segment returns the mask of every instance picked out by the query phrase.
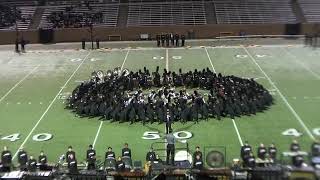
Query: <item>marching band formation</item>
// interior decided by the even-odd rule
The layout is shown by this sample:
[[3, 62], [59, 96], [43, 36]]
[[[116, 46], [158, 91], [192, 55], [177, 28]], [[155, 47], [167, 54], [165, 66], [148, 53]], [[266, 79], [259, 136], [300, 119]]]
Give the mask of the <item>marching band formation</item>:
[[247, 79], [234, 76], [222, 76], [222, 74], [217, 74], [207, 68], [200, 71], [196, 69], [194, 71], [184, 72], [180, 69], [178, 73], [165, 70], [160, 74], [158, 66], [155, 72], [151, 72], [145, 67], [137, 72], [133, 72], [126, 69], [115, 68], [114, 71], [109, 71], [105, 73], [101, 71], [93, 72], [91, 79], [80, 84], [72, 93], [68, 99], [67, 108], [71, 109], [81, 117], [86, 116], [94, 117], [98, 116], [108, 120], [133, 123], [137, 121], [142, 121], [142, 123], [159, 121], [158, 123], [179, 121], [183, 122], [192, 121], [198, 122], [199, 119], [206, 119], [213, 117], [219, 120], [223, 117], [228, 117], [233, 118], [236, 116], [255, 114], [268, 108], [273, 102], [273, 98], [265, 88], [253, 79]]

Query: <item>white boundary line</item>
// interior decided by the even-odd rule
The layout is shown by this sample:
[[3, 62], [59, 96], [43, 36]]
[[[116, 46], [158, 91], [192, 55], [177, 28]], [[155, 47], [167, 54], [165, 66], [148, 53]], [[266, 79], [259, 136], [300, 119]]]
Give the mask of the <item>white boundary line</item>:
[[303, 121], [294, 109], [289, 103], [287, 100], [275, 84], [271, 79], [264, 71], [251, 54], [246, 48], [247, 47], [242, 46], [245, 51], [248, 55], [252, 61], [260, 70], [262, 72], [269, 82], [274, 88], [277, 91], [281, 98], [298, 121], [300, 124], [304, 129], [312, 140], [315, 140], [315, 138], [311, 132], [307, 127]]
[[89, 55], [90, 55], [92, 51], [90, 51], [85, 57], [75, 70], [69, 78], [61, 88], [49, 105], [37, 122], [31, 130], [23, 142], [19, 147], [15, 154], [14, 153], [13, 160], [16, 157], [19, 150], [20, 149], [23, 147], [31, 135], [34, 131], [45, 116], [52, 106], [53, 104], [56, 100], [65, 87], [73, 77], [75, 74], [79, 69], [85, 61]]
[[0, 102], [4, 100], [13, 90], [27, 78], [41, 65], [39, 64], [34, 68], [25, 76], [11, 88], [5, 95], [0, 98]]
[[[234, 119], [232, 119], [233, 125], [235, 129], [239, 142], [241, 146], [243, 146], [243, 142], [240, 134]], [[214, 67], [211, 59], [206, 47], [204, 48], [207, 54], [208, 59], [211, 65], [214, 72], [215, 74], [216, 72], [216, 71]]]
[[303, 62], [299, 61], [299, 59], [288, 50], [284, 48], [280, 48], [284, 51], [290, 56], [294, 59], [295, 59], [295, 62], [301, 65], [306, 70], [319, 80], [320, 80], [320, 75], [316, 73], [304, 64]]
[[[102, 126], [104, 121], [101, 121], [98, 129], [96, 133], [96, 136], [95, 137], [92, 145], [93, 145], [94, 148], [95, 146], [95, 145], [98, 139]], [[121, 72], [124, 66], [130, 51], [130, 49], [128, 49], [128, 50], [121, 66]]]

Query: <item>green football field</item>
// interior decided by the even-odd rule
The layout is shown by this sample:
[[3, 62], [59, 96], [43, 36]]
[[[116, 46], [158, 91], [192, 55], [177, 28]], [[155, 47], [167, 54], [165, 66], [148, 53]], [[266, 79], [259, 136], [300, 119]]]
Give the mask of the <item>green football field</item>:
[[[245, 116], [234, 119], [225, 118], [220, 121], [213, 119], [195, 124], [191, 122], [183, 124], [177, 122], [172, 125], [175, 132], [184, 131], [192, 133], [192, 137], [187, 140], [192, 152], [196, 146], [200, 146], [203, 151], [205, 147], [221, 146], [226, 147], [227, 157], [227, 163], [238, 157], [241, 144], [246, 140], [253, 146], [255, 151], [260, 142], [267, 145], [274, 142], [281, 151], [286, 151], [293, 139], [297, 139], [302, 146], [303, 150], [309, 151], [312, 140], [320, 137], [320, 50], [309, 48], [298, 45], [273, 45], [253, 46], [245, 47], [240, 45], [234, 46], [176, 48], [132, 48], [101, 50], [34, 50], [20, 55], [8, 50], [0, 50], [0, 147], [7, 145], [14, 155], [21, 146], [31, 155], [38, 156], [40, 150], [44, 150], [48, 156], [50, 162], [57, 162], [60, 155], [66, 152], [68, 145], [72, 145], [77, 154], [78, 161], [84, 161], [88, 144], [94, 144], [99, 159], [103, 159], [107, 146], [112, 146], [117, 156], [120, 154], [123, 143], [128, 142], [133, 154], [133, 160], [145, 160], [145, 155], [152, 143], [164, 141], [160, 139], [152, 140], [143, 139], [144, 133], [152, 131], [163, 138], [164, 124], [155, 123], [144, 126], [140, 123], [133, 124], [101, 121], [97, 118], [80, 118], [65, 108], [65, 99], [80, 82], [89, 79], [94, 70], [107, 70], [119, 67], [135, 71], [141, 69], [145, 66], [154, 72], [158, 65], [161, 70], [166, 67], [171, 71], [201, 69], [208, 67], [225, 75], [234, 75], [247, 78], [254, 78], [268, 89], [275, 99], [275, 104], [268, 110], [253, 116]], [[179, 133], [182, 137], [187, 134]]]

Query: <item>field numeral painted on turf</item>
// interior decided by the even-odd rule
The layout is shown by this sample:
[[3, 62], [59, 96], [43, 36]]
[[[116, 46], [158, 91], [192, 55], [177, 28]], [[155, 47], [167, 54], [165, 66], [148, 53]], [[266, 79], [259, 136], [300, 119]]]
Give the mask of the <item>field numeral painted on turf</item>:
[[83, 60], [80, 58], [74, 58], [69, 61], [74, 62], [78, 62]]
[[1, 140], [7, 140], [13, 142], [20, 139], [19, 136], [21, 135], [18, 133], [14, 133], [16, 134], [12, 134], [1, 138]]
[[[53, 135], [48, 133], [41, 133], [34, 135], [32, 138], [33, 141], [35, 141], [39, 142], [51, 140], [53, 137]], [[14, 142], [20, 139], [20, 135], [19, 133], [15, 133], [7, 136], [2, 137], [1, 140], [5, 140], [9, 141]]]
[[[144, 133], [142, 139], [150, 140], [154, 140], [159, 139], [161, 138], [159, 132], [157, 131], [147, 131], [145, 132]], [[178, 131], [180, 132], [176, 132], [172, 135], [174, 135], [176, 139], [180, 140], [184, 140], [192, 138], [192, 133], [187, 131]]]
[[72, 94], [69, 92], [65, 92], [60, 94], [59, 93], [58, 99], [64, 100], [69, 98], [68, 97]]
[[[166, 58], [162, 56], [161, 56], [155, 56], [154, 55], [153, 60], [162, 60]], [[172, 56], [171, 58], [175, 60], [181, 60], [182, 58], [182, 56]]]
[[[288, 129], [282, 132], [282, 135], [289, 136], [293, 136], [298, 137], [302, 135], [302, 133], [300, 133], [297, 129], [291, 128], [289, 129]], [[320, 128], [315, 128], [312, 130], [313, 134], [315, 134], [316, 136], [320, 136]]]
[[[244, 55], [241, 54], [236, 55], [237, 58], [242, 58], [240, 59], [247, 58], [248, 58], [248, 55], [242, 54]], [[267, 56], [268, 55], [260, 54], [256, 54], [255, 57], [259, 58], [263, 58]]]
[[302, 133], [298, 132], [299, 131], [293, 128], [289, 128], [291, 129], [288, 129], [282, 132], [282, 135], [289, 136], [293, 136], [298, 137], [302, 135]]
[[320, 128], [315, 128], [314, 130], [313, 128], [313, 133], [318, 136], [320, 136]]

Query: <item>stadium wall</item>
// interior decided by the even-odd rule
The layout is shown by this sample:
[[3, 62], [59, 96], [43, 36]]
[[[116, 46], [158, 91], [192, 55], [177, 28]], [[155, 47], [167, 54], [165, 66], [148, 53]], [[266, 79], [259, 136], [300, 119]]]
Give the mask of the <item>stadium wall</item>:
[[[233, 35], [239, 35], [239, 32], [242, 31], [247, 35], [283, 35], [285, 31], [285, 24], [269, 24], [247, 25], [235, 25], [227, 24], [223, 25], [219, 25], [191, 26], [173, 26], [151, 27], [139, 27], [117, 28], [98, 27], [94, 28], [94, 33], [96, 38], [100, 39], [100, 41], [108, 41], [110, 35], [115, 36], [121, 36], [121, 40], [139, 40], [141, 34], [150, 34], [151, 38], [155, 38], [155, 34], [166, 33], [174, 33], [183, 34], [187, 35], [189, 31], [193, 31], [196, 39], [209, 39], [217, 37], [221, 35], [221, 33], [230, 33]], [[86, 40], [90, 40], [90, 34], [88, 28], [77, 28], [73, 29], [72, 28], [68, 29], [58, 29], [54, 30], [54, 39], [53, 43], [66, 42], [78, 42], [85, 38]], [[24, 39], [30, 43], [39, 43], [39, 32], [36, 30], [30, 30], [26, 31], [19, 31], [19, 38], [24, 37]], [[16, 37], [16, 31], [0, 31], [0, 44], [14, 44]], [[313, 32], [315, 28], [315, 24], [303, 24], [301, 30], [303, 34]]]

